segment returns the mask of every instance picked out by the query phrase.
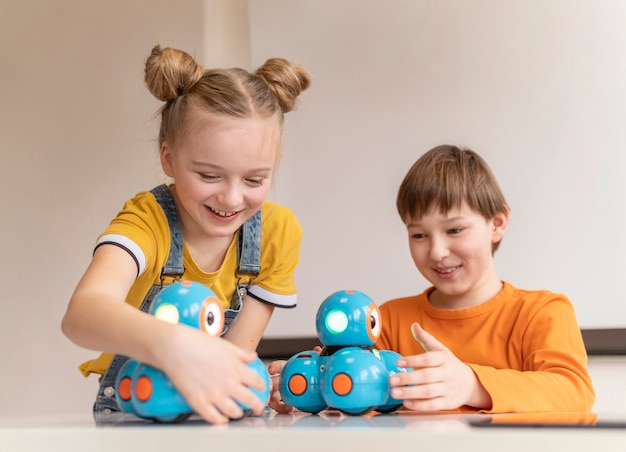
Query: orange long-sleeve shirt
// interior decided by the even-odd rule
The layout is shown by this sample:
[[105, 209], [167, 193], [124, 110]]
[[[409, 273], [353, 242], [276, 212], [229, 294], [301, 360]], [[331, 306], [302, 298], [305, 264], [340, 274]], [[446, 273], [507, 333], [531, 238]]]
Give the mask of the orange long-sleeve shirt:
[[[382, 332], [376, 348], [396, 351], [405, 357], [425, 352], [412, 336], [410, 328], [413, 322], [418, 322], [428, 332], [447, 347], [462, 361], [469, 364], [493, 401], [491, 412], [589, 412], [595, 401], [595, 394], [587, 367], [587, 355], [572, 304], [566, 296], [546, 291], [531, 291], [519, 289], [504, 281], [504, 287], [494, 298], [474, 307], [454, 310], [434, 308], [427, 299], [432, 287], [420, 295], [391, 300], [380, 306]], [[463, 411], [471, 409], [462, 406]]]

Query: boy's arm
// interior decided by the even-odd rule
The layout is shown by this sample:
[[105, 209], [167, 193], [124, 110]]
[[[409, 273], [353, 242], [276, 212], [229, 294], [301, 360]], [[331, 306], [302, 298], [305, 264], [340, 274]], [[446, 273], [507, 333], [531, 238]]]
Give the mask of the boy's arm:
[[470, 367], [461, 361], [446, 347], [431, 335], [421, 328], [420, 324], [414, 323], [411, 328], [412, 336], [427, 352], [411, 356], [405, 356], [398, 360], [398, 366], [404, 368], [412, 368], [410, 372], [394, 374], [389, 380], [392, 387], [391, 394], [394, 398], [403, 400], [405, 407], [418, 411], [430, 411], [451, 410], [463, 406], [470, 406], [477, 409], [487, 409], [491, 408], [492, 403], [489, 395]]
[[561, 296], [555, 296], [543, 305], [528, 322], [520, 343], [514, 344], [521, 352], [523, 358], [522, 371], [507, 369], [497, 369], [488, 366], [470, 365], [480, 381], [489, 393], [493, 401], [492, 412], [520, 411], [541, 411], [586, 412], [591, 410], [595, 401], [595, 394], [590, 376], [587, 369], [587, 353], [572, 305], [567, 299]]
[[403, 366], [416, 368], [413, 372], [395, 375], [391, 380], [394, 386], [399, 386], [393, 394], [395, 398], [410, 399], [406, 406], [418, 410], [431, 410], [454, 409], [464, 405], [488, 412], [590, 412], [595, 400], [595, 394], [586, 368], [587, 356], [571, 304], [565, 298], [555, 298], [541, 305], [531, 318], [525, 320], [525, 331], [516, 339], [511, 337], [506, 345], [523, 359], [522, 370], [463, 363], [433, 337], [419, 328], [419, 337], [432, 352], [404, 357]]

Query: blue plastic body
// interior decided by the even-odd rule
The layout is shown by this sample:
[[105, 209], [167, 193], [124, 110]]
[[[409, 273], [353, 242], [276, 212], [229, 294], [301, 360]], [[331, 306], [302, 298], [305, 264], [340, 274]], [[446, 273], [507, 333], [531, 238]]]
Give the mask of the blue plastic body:
[[[389, 350], [377, 350], [378, 353], [390, 376], [391, 376], [397, 373], [404, 373], [410, 371], [406, 368], [401, 368], [397, 366], [397, 361], [402, 357], [399, 353]], [[389, 394], [388, 398], [383, 405], [377, 407], [377, 411], [383, 413], [394, 412], [402, 406], [402, 400], [396, 399]]]
[[[130, 359], [123, 365], [118, 374], [116, 384], [116, 398], [122, 411], [160, 422], [180, 422], [194, 413], [184, 398], [174, 386], [165, 373], [149, 365]], [[213, 336], [219, 336], [223, 330], [224, 316], [220, 301], [212, 290], [200, 283], [189, 281], [179, 281], [164, 288], [155, 298], [149, 310], [150, 314], [164, 321], [183, 324], [199, 329]], [[265, 389], [261, 391], [251, 388], [252, 392], [266, 405], [269, 399], [271, 383], [269, 373], [261, 360], [258, 358], [247, 365], [265, 380]], [[250, 408], [239, 403], [246, 412]]]
[[380, 335], [380, 315], [377, 307], [371, 298], [362, 292], [351, 290], [342, 290], [332, 294], [324, 300], [318, 309], [316, 317], [316, 328], [318, 336], [322, 343], [326, 346], [373, 345]]
[[389, 394], [389, 374], [383, 362], [370, 351], [355, 347], [346, 347], [333, 354], [322, 371], [320, 381], [322, 394], [328, 406], [349, 414], [362, 414], [370, 412], [387, 401]]
[[387, 350], [378, 350], [373, 347], [381, 333], [381, 318], [378, 308], [371, 298], [361, 292], [350, 290], [342, 290], [332, 294], [321, 303], [316, 316], [316, 327], [318, 336], [324, 347], [321, 353], [309, 350], [295, 354], [287, 362], [281, 372], [279, 388], [282, 399], [288, 405], [309, 413], [317, 413], [327, 408], [334, 408], [351, 415], [365, 414], [371, 411], [392, 412], [401, 407], [403, 401], [392, 398], [390, 394], [389, 377], [394, 374], [411, 370], [397, 367], [397, 361], [401, 356], [395, 352]]
[[327, 404], [322, 396], [320, 384], [320, 369], [321, 361], [319, 352], [315, 351], [303, 351], [291, 357], [281, 371], [281, 378], [279, 384], [279, 389], [282, 399], [286, 404], [297, 408], [302, 411], [310, 413], [317, 413], [328, 407]]

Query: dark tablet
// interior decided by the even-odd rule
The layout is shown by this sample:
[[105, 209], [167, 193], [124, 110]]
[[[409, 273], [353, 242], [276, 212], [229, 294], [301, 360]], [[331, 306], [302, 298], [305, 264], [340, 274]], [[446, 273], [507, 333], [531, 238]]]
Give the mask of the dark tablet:
[[626, 417], [620, 418], [605, 416], [601, 416], [595, 413], [505, 413], [488, 415], [483, 418], [479, 417], [474, 417], [467, 422], [472, 426], [477, 427], [526, 428], [593, 428], [616, 429], [626, 429]]

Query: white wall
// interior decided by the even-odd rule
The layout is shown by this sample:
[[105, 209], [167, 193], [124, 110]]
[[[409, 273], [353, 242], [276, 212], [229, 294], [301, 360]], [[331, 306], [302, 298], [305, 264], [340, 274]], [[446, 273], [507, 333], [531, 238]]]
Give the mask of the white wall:
[[616, 414], [620, 417], [623, 417], [626, 411], [626, 386], [624, 383], [626, 380], [626, 357], [622, 356], [593, 356], [589, 358], [588, 369], [592, 379], [596, 393], [596, 402], [594, 406], [594, 412], [602, 414]]
[[[130, 195], [163, 181], [155, 143], [157, 123], [151, 118], [159, 106], [142, 83], [143, 61], [154, 44], [170, 45], [194, 52], [205, 65], [256, 67], [270, 56], [284, 56], [305, 64], [315, 77], [312, 88], [303, 94], [300, 110], [287, 116], [284, 157], [273, 197], [295, 209], [305, 229], [298, 283], [301, 295], [299, 308], [276, 314], [267, 336], [311, 335], [316, 308], [324, 296], [339, 288], [358, 288], [378, 300], [419, 291], [425, 286], [410, 263], [401, 225], [393, 208], [396, 187], [409, 165], [426, 149], [445, 140], [475, 147], [490, 160], [513, 207], [513, 222], [497, 259], [502, 276], [524, 287], [545, 287], [571, 294], [584, 327], [626, 326], [624, 290], [619, 284], [625, 245], [623, 211], [614, 207], [623, 195], [625, 93], [626, 3], [588, 0], [511, 1], [341, 0], [218, 0], [156, 1], [0, 0], [0, 173], [4, 188], [0, 194], [2, 251], [0, 266], [0, 416], [90, 413], [97, 379], [83, 379], [75, 367], [95, 354], [75, 347], [60, 333], [59, 324], [71, 293], [88, 262], [95, 238]], [[624, 374], [624, 362], [600, 367], [602, 376]]]
[[277, 183], [276, 198], [295, 209], [305, 229], [301, 263], [298, 269], [301, 313], [278, 312], [266, 334], [273, 336], [313, 333], [316, 308], [326, 295], [341, 288], [362, 289], [380, 303], [390, 298], [420, 292], [427, 286], [410, 261], [404, 232], [394, 207], [397, 187], [411, 164], [426, 150], [442, 142], [471, 146], [487, 159], [500, 181], [512, 210], [510, 227], [495, 260], [501, 278], [528, 289], [549, 289], [568, 294], [574, 304], [583, 328], [626, 328], [626, 288], [624, 281], [626, 246], [626, 211], [623, 207], [626, 192], [626, 3], [621, 0], [445, 0], [341, 0], [250, 0], [252, 60], [256, 65], [272, 53], [298, 59], [313, 72], [313, 84], [296, 115], [290, 118], [286, 154]]

